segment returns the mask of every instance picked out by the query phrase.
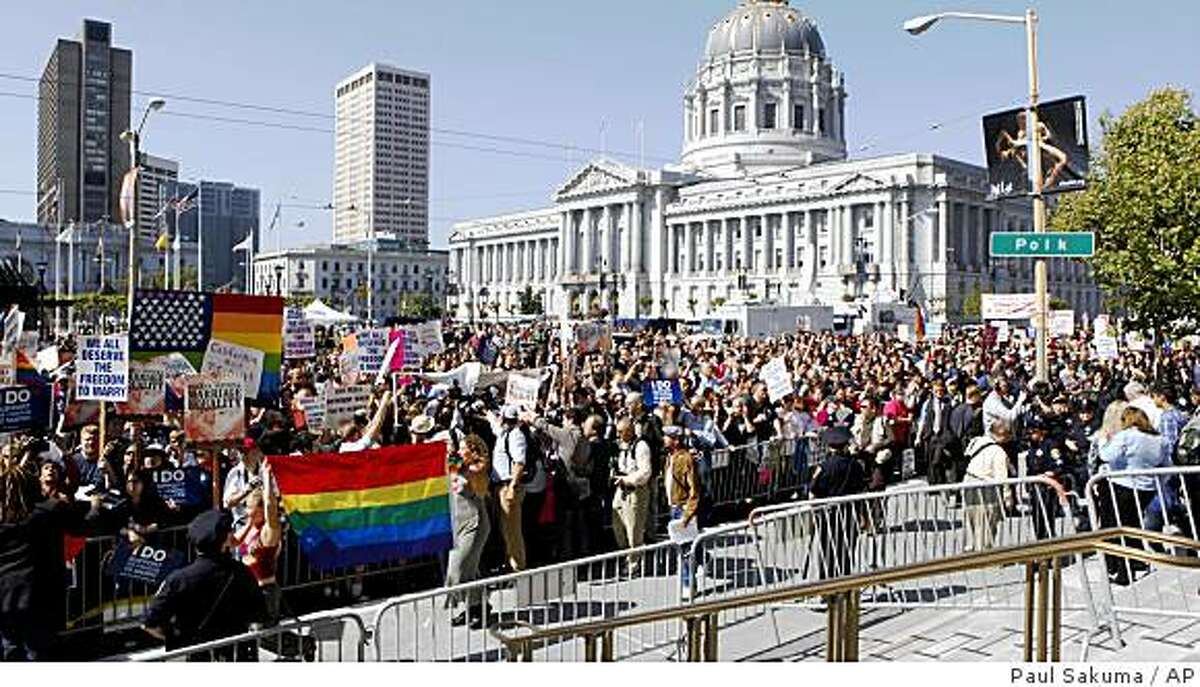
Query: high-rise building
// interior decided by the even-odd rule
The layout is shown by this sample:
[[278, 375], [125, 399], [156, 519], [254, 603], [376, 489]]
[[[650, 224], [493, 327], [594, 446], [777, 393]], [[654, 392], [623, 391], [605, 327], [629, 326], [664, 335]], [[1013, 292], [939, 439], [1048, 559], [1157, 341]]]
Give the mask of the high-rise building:
[[[202, 287], [207, 290], [214, 290], [228, 285], [235, 290], [244, 289], [247, 262], [252, 257], [245, 251], [234, 252], [234, 248], [251, 234], [253, 249], [258, 250], [260, 226], [260, 190], [240, 187], [227, 182], [199, 181], [200, 188], [194, 208], [180, 215], [178, 225], [184, 242], [195, 242], [202, 253]], [[196, 190], [195, 184], [179, 182], [171, 185], [167, 198], [184, 198]], [[171, 211], [167, 226], [173, 225], [174, 219]]]
[[159, 157], [142, 152], [139, 177], [139, 203], [138, 208], [140, 236], [144, 237], [155, 238], [168, 226], [168, 212], [163, 211], [178, 178], [179, 165], [176, 161]]
[[84, 21], [81, 34], [77, 40], [59, 38], [48, 60], [39, 85], [37, 188], [37, 219], [44, 224], [71, 221], [91, 222], [117, 218], [121, 180], [129, 165], [128, 147], [119, 135], [129, 128], [132, 67], [132, 51], [113, 47], [111, 40], [112, 27], [109, 23], [89, 19]]
[[334, 204], [334, 241], [340, 243], [358, 242], [371, 238], [373, 225], [375, 237], [395, 239], [404, 248], [423, 249], [428, 246], [429, 229], [428, 224], [430, 77], [426, 74], [373, 63], [340, 82], [335, 91], [336, 115]]

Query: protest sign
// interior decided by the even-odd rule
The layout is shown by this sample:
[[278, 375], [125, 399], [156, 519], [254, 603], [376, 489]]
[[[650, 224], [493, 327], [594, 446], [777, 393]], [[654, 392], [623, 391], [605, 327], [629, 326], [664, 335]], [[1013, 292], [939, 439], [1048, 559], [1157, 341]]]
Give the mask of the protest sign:
[[600, 323], [579, 324], [574, 331], [577, 343], [577, 352], [582, 353], [611, 350], [612, 340], [611, 328], [608, 324]]
[[1116, 338], [1109, 336], [1098, 336], [1093, 339], [1092, 344], [1094, 350], [1093, 357], [1100, 360], [1114, 360], [1118, 358], [1118, 347]]
[[981, 319], [986, 320], [1013, 320], [1032, 319], [1036, 313], [1036, 294], [981, 294]]
[[0, 352], [0, 386], [13, 385], [17, 384], [16, 375], [15, 352]]
[[150, 475], [155, 485], [159, 496], [165, 501], [171, 501], [181, 507], [200, 507], [207, 505], [205, 489], [201, 476], [201, 469], [198, 465], [180, 468], [164, 468], [151, 471]]
[[772, 360], [762, 367], [759, 377], [767, 384], [769, 397], [772, 402], [777, 402], [789, 394], [794, 393], [793, 382], [785, 363], [784, 358], [780, 357]]
[[116, 579], [143, 583], [152, 586], [160, 585], [169, 573], [183, 566], [186, 562], [186, 558], [182, 552], [153, 546], [146, 544], [134, 545], [122, 538], [118, 538], [118, 542], [106, 569], [110, 576]]
[[355, 386], [339, 387], [327, 386], [325, 390], [324, 419], [325, 427], [331, 429], [337, 429], [339, 424], [345, 420], [353, 418], [356, 412], [366, 410], [370, 399], [370, 387], [366, 385], [353, 385]]
[[31, 386], [1, 386], [0, 391], [0, 432], [13, 432], [29, 430], [38, 427], [46, 427], [49, 422], [49, 403], [45, 393], [40, 394]]
[[129, 344], [127, 334], [103, 336], [80, 336], [75, 363], [76, 398], [80, 400], [90, 400], [116, 402], [126, 401], [128, 396]]
[[448, 372], [442, 373], [425, 373], [418, 375], [423, 379], [435, 383], [442, 383], [452, 387], [457, 385], [465, 395], [473, 394], [482, 372], [482, 363], [472, 362], [463, 364]]
[[188, 440], [199, 443], [233, 441], [241, 439], [245, 434], [245, 413], [244, 408], [245, 388], [243, 379], [225, 375], [219, 376], [200, 374], [186, 379], [184, 399], [184, 429]]
[[1096, 337], [1112, 335], [1110, 316], [1106, 315], [1097, 315], [1093, 321], [1093, 336]]
[[160, 415], [166, 412], [166, 374], [164, 366], [157, 362], [147, 362], [131, 361], [129, 371], [128, 401], [117, 405], [118, 415], [143, 417]]
[[315, 327], [305, 319], [303, 310], [296, 308], [286, 308], [283, 335], [284, 357], [288, 359], [299, 359], [316, 357]]
[[295, 399], [303, 413], [305, 426], [311, 430], [319, 430], [325, 427], [325, 419], [326, 415], [324, 398], [310, 396]]
[[1050, 332], [1051, 336], [1060, 337], [1070, 337], [1074, 335], [1075, 323], [1073, 310], [1053, 310], [1050, 315]]
[[242, 380], [245, 396], [249, 398], [257, 398], [261, 381], [264, 355], [263, 351], [215, 339], [210, 339], [205, 353], [200, 372], [207, 375], [227, 375]]
[[350, 385], [357, 384], [359, 375], [358, 350], [349, 350], [340, 354], [338, 360], [338, 377], [341, 382], [346, 385]]
[[1011, 333], [1009, 325], [1006, 320], [991, 321], [990, 326], [997, 331], [996, 332], [995, 343], [1005, 343], [1009, 341], [1011, 337]]
[[647, 408], [656, 408], [660, 404], [664, 403], [672, 405], [677, 405], [683, 403], [683, 392], [678, 378], [668, 380], [648, 380], [643, 383], [643, 399]]
[[24, 325], [25, 314], [13, 305], [5, 316], [3, 323], [3, 337], [1, 350], [11, 355], [16, 351], [19, 338]]
[[355, 346], [351, 350], [357, 351], [358, 372], [368, 376], [374, 376], [381, 370], [389, 344], [388, 331], [383, 329], [371, 329], [358, 332], [352, 336]]
[[1125, 335], [1125, 342], [1129, 351], [1134, 352], [1145, 352], [1147, 343], [1145, 337], [1139, 332], [1127, 332]]
[[385, 353], [385, 364], [388, 368], [388, 372], [398, 372], [403, 370], [408, 361], [408, 356], [409, 348], [407, 343], [408, 333], [403, 329], [397, 329], [388, 332], [389, 342], [388, 352], [391, 356], [389, 360]]
[[407, 338], [412, 338], [411, 351], [416, 358], [422, 360], [432, 355], [441, 354], [444, 350], [444, 346], [440, 321], [430, 321], [406, 327]]
[[514, 373], [508, 375], [505, 404], [517, 406], [523, 410], [531, 411], [536, 409], [542, 378]]
[[38, 352], [36, 358], [36, 366], [39, 371], [47, 374], [57, 370], [60, 365], [59, 348], [56, 346], [51, 346]]

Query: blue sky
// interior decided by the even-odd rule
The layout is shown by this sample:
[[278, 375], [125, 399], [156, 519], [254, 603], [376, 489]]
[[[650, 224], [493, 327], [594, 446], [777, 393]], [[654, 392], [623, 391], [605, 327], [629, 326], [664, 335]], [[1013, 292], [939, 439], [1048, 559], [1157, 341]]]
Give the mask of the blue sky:
[[[7, 5], [0, 27], [0, 74], [39, 76], [56, 36], [75, 36], [84, 16], [112, 21], [115, 43], [134, 50], [135, 90], [316, 113], [323, 116], [289, 115], [172, 99], [147, 127], [143, 149], [179, 160], [184, 178], [224, 179], [262, 189], [264, 225], [276, 202], [311, 206], [329, 201], [332, 184], [332, 134], [315, 130], [332, 129], [333, 84], [372, 60], [432, 73], [434, 128], [479, 134], [433, 133], [431, 235], [434, 246], [444, 245], [450, 224], [457, 219], [542, 206], [551, 192], [592, 153], [488, 139], [482, 136], [511, 137], [598, 150], [636, 162], [635, 122], [644, 120], [647, 164], [676, 161], [681, 143], [681, 90], [695, 69], [708, 30], [737, 0], [464, 0], [416, 3], [410, 0], [136, 2], [57, 0]], [[790, 4], [817, 20], [832, 60], [846, 74], [848, 131], [854, 158], [901, 152], [934, 152], [973, 162], [982, 160], [979, 115], [1018, 104], [1026, 91], [1023, 33], [1016, 27], [949, 22], [916, 39], [899, 30], [905, 17], [945, 9], [1020, 13], [1027, 4], [1007, 0], [936, 2], [929, 0], [812, 0]], [[1041, 16], [1043, 97], [1086, 93], [1093, 122], [1103, 110], [1117, 112], [1163, 84], [1200, 89], [1200, 1], [1172, 0], [1132, 3], [1109, 0], [1056, 0], [1034, 3]], [[0, 76], [0, 218], [29, 220], [34, 214], [36, 106], [34, 84]], [[318, 210], [284, 207], [283, 245], [329, 239], [331, 218]], [[213, 121], [207, 117], [252, 120], [291, 128]], [[135, 108], [143, 107], [147, 96], [135, 96]], [[276, 236], [264, 236], [264, 245], [274, 247]]]

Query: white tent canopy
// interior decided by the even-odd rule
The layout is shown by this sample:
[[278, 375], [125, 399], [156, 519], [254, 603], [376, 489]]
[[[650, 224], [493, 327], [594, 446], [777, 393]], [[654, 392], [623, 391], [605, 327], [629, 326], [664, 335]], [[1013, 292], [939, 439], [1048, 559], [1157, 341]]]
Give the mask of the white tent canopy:
[[304, 308], [304, 314], [306, 319], [311, 323], [325, 326], [346, 323], [356, 322], [358, 318], [352, 315], [338, 311], [323, 303], [321, 300], [317, 299]]

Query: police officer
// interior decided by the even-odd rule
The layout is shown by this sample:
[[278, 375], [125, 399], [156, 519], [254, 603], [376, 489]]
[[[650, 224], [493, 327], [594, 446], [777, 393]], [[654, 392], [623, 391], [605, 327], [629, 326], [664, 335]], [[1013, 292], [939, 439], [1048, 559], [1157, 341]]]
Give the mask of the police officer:
[[[1048, 477], [1061, 486], [1070, 473], [1061, 439], [1052, 436], [1046, 418], [1039, 413], [1031, 413], [1026, 420], [1027, 445], [1024, 454], [1027, 475]], [[1057, 490], [1047, 485], [1032, 483], [1029, 488], [1035, 534], [1039, 540], [1054, 536], [1056, 518], [1059, 513], [1059, 502]]]
[[[856, 547], [859, 527], [855, 503], [839, 503], [825, 506], [817, 506], [814, 510], [814, 520], [820, 552], [819, 579], [825, 579], [851, 573], [851, 556]], [[812, 482], [812, 495], [819, 500], [863, 493], [867, 486], [866, 472], [861, 462], [850, 454], [848, 449], [852, 437], [845, 427], [838, 426], [826, 430], [821, 437], [829, 449], [828, 457], [815, 469]]]
[[[211, 510], [198, 515], [188, 527], [188, 538], [198, 554], [194, 562], [169, 574], [149, 604], [144, 630], [165, 642], [168, 650], [244, 633], [254, 624], [266, 620], [266, 605], [259, 587], [246, 567], [232, 558], [229, 552], [231, 547], [232, 515], [227, 511]], [[231, 660], [235, 656], [232, 648], [192, 658], [196, 660]], [[237, 660], [256, 660], [252, 644], [237, 648]]]

